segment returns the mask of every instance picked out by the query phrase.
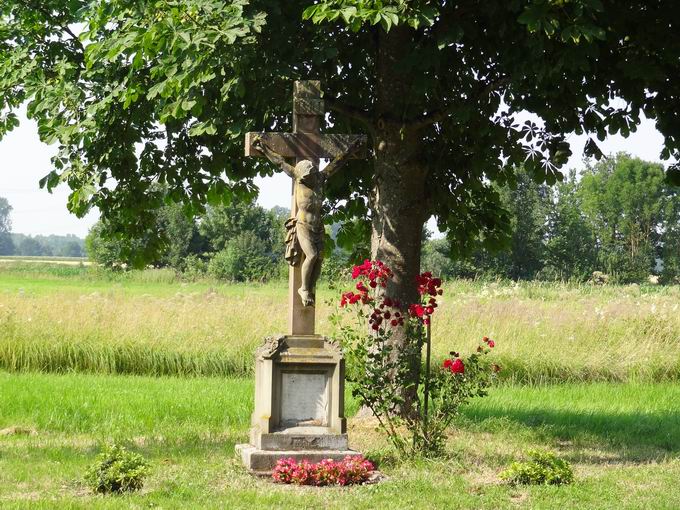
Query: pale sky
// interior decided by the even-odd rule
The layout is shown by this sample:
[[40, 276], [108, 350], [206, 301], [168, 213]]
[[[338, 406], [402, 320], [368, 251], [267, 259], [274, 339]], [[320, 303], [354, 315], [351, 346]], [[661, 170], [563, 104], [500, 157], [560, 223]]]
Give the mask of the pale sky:
[[[74, 234], [83, 238], [97, 219], [97, 213], [93, 212], [81, 219], [69, 213], [66, 207], [68, 188], [62, 185], [51, 194], [39, 188], [38, 180], [50, 171], [50, 158], [56, 151], [56, 146], [47, 146], [39, 141], [36, 123], [26, 119], [22, 114], [20, 118], [22, 124], [0, 142], [0, 196], [7, 198], [13, 208], [12, 216], [13, 232], [35, 235], [40, 234]], [[626, 139], [619, 135], [611, 136], [598, 144], [606, 155], [624, 151], [648, 161], [658, 161], [664, 140], [652, 121], [644, 119], [636, 132]], [[267, 209], [276, 205], [290, 207], [290, 179], [281, 173], [273, 177], [255, 180], [260, 188], [259, 204]], [[582, 153], [586, 137], [570, 135], [568, 139], [574, 154], [566, 168], [583, 168]], [[429, 227], [434, 230], [432, 222]]]

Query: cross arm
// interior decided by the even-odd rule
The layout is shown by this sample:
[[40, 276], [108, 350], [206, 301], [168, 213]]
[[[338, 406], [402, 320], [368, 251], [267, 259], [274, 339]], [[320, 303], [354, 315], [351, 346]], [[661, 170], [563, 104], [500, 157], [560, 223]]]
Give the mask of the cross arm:
[[340, 157], [356, 144], [356, 150], [346, 157], [354, 159], [364, 159], [366, 154], [366, 135], [330, 134], [304, 133], [250, 132], [246, 134], [245, 156], [266, 157], [253, 143], [257, 138], [273, 152], [284, 158], [291, 158], [315, 160], [322, 159], [335, 159]]
[[352, 142], [341, 155], [334, 159], [324, 168], [323, 172], [328, 179], [337, 172], [347, 161], [349, 159], [353, 157], [355, 152], [363, 149], [365, 152], [366, 140], [366, 136], [361, 136]]

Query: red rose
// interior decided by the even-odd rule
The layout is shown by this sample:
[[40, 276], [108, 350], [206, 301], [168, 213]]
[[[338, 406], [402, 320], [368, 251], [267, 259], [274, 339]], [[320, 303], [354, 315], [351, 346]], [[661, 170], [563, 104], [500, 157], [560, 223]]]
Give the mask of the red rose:
[[493, 340], [489, 340], [488, 342], [488, 346], [491, 348], [494, 348], [495, 346], [495, 342]]
[[445, 359], [443, 363], [443, 368], [448, 369], [450, 369], [453, 364], [453, 361], [450, 359]]
[[449, 370], [453, 373], [458, 373], [463, 374], [465, 369], [464, 364], [461, 359], [455, 359], [452, 364]]

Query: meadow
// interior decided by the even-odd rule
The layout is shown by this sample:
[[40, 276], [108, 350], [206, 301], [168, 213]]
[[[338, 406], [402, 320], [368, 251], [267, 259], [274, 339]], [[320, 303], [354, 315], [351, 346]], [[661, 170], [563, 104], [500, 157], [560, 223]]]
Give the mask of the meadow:
[[[446, 457], [436, 460], [397, 460], [371, 419], [354, 417], [358, 404], [346, 394], [351, 444], [377, 462], [387, 479], [379, 484], [350, 488], [299, 488], [277, 485], [248, 475], [234, 455], [234, 444], [246, 441], [253, 399], [252, 352], [265, 336], [285, 330], [286, 282], [262, 284], [225, 284], [212, 281], [183, 282], [171, 271], [155, 270], [113, 274], [92, 267], [14, 262], [0, 265], [0, 508], [110, 508], [133, 507], [192, 508], [548, 508], [680, 508], [677, 480], [680, 475], [680, 290], [676, 287], [559, 285], [497, 282], [449, 282], [433, 326], [434, 357], [441, 360], [452, 348], [464, 352], [474, 348], [482, 334], [497, 340], [493, 355], [503, 367], [502, 380], [488, 396], [464, 407], [449, 436]], [[142, 492], [125, 496], [93, 496], [82, 477], [105, 441], [118, 440], [151, 460], [152, 473]], [[500, 482], [498, 474], [513, 460], [521, 459], [529, 447], [552, 450], [575, 465], [576, 483], [563, 487], [512, 487]], [[340, 289], [323, 287], [318, 325], [322, 333], [333, 333], [328, 318]]]
[[[169, 270], [150, 270], [116, 275], [85, 267], [60, 267], [20, 263], [0, 265], [0, 368], [10, 371], [81, 372], [121, 374], [244, 377], [251, 375], [253, 350], [266, 336], [286, 331], [286, 283], [279, 281], [266, 284], [227, 284], [214, 281], [182, 282]], [[663, 381], [680, 379], [680, 287], [563, 285], [559, 284], [459, 281], [446, 283], [441, 306], [433, 322], [433, 346], [435, 359], [442, 360], [450, 350], [469, 352], [484, 334], [497, 340], [496, 354], [504, 379], [524, 383], [598, 381]], [[332, 335], [333, 329], [327, 317], [335, 310], [340, 289], [320, 288], [317, 328], [320, 333]]]

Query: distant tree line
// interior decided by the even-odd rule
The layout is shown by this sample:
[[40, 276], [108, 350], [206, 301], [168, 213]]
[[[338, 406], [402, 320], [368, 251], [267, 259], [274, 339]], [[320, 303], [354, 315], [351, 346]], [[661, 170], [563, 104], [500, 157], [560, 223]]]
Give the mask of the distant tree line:
[[[113, 268], [138, 266], [141, 259], [147, 261], [148, 257], [138, 257], [140, 253], [157, 253], [150, 264], [157, 267], [169, 267], [193, 277], [208, 274], [217, 278], [232, 281], [263, 280], [279, 276], [282, 267], [284, 223], [289, 211], [278, 207], [268, 210], [256, 205], [235, 202], [228, 205], [208, 208], [206, 214], [196, 218], [186, 214], [181, 205], [172, 203], [158, 210], [148, 228], [147, 235], [131, 238], [123, 234], [111, 231], [109, 225], [101, 221], [95, 224], [86, 239], [86, 248], [90, 258], [103, 266]], [[151, 244], [158, 238], [157, 232], [162, 232], [167, 243], [159, 250]]]
[[33, 236], [22, 234], [11, 233], [11, 238], [14, 248], [13, 255], [22, 256], [43, 256], [66, 257], [85, 257], [85, 251], [84, 240], [72, 234], [64, 235], [37, 235]]
[[[650, 275], [657, 275], [662, 282], [680, 282], [680, 189], [666, 183], [662, 165], [641, 160], [622, 153], [587, 166], [580, 176], [573, 171], [556, 187], [535, 184], [527, 172], [518, 171], [515, 185], [498, 189], [502, 205], [511, 215], [511, 240], [506, 250], [495, 253], [482, 249], [475, 250], [467, 258], [452, 258], [447, 239], [431, 239], [424, 242], [422, 266], [446, 278], [495, 278], [587, 281], [598, 271], [612, 282], [626, 283], [647, 281]], [[159, 210], [149, 228], [165, 232], [168, 241], [152, 265], [171, 267], [188, 275], [209, 274], [217, 278], [236, 281], [261, 280], [286, 275], [283, 253], [284, 224], [289, 210], [282, 208], [267, 210], [255, 205], [236, 202], [211, 208], [199, 219], [187, 216], [179, 204], [168, 205]], [[109, 231], [107, 226], [99, 221], [92, 229], [86, 241], [89, 257], [107, 267], [135, 266], [138, 254], [158, 248], [150, 245], [156, 235], [142, 236], [134, 239]], [[325, 274], [332, 274], [366, 251], [365, 247], [353, 247], [352, 253], [332, 248], [333, 243], [329, 243]], [[342, 240], [342, 229], [336, 224], [329, 229], [330, 237]]]
[[579, 179], [573, 170], [563, 182], [552, 188], [534, 183], [526, 172], [519, 172], [516, 186], [499, 189], [502, 204], [511, 214], [512, 237], [508, 249], [499, 253], [477, 250], [465, 259], [452, 260], [448, 255], [448, 245], [445, 239], [428, 240], [424, 244], [422, 265], [446, 277], [498, 277], [502, 278], [587, 281], [596, 271], [604, 273], [611, 282], [627, 283], [647, 281], [650, 275], [657, 275], [662, 282], [680, 283], [680, 188], [667, 185], [662, 165], [644, 161], [622, 153], [586, 167]]
[[10, 215], [12, 210], [11, 206], [6, 198], [0, 197], [0, 255], [13, 255], [15, 250], [14, 244], [11, 237], [11, 220]]
[[46, 256], [69, 257], [85, 257], [84, 240], [74, 235], [49, 235], [45, 236], [41, 235], [32, 236], [23, 234], [12, 233], [11, 214], [12, 208], [6, 198], [0, 197], [0, 256]]

